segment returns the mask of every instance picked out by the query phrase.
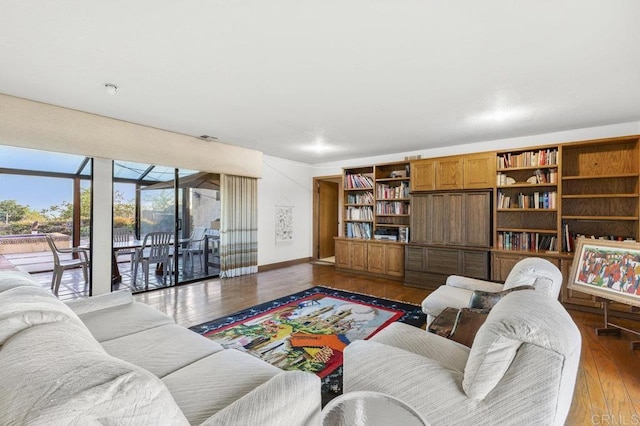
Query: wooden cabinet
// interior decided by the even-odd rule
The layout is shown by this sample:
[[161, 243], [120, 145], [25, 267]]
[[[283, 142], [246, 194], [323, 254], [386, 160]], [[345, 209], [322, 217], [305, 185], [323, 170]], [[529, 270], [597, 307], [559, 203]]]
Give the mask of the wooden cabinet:
[[479, 191], [477, 192], [456, 192], [420, 193], [412, 195], [411, 208], [413, 212], [411, 218], [412, 242], [422, 244], [457, 245], [490, 248], [491, 228], [491, 193], [487, 191]]
[[378, 243], [370, 242], [368, 245], [368, 271], [372, 273], [385, 275], [402, 278], [404, 275], [404, 245], [385, 243]]
[[387, 242], [351, 239], [339, 237], [335, 239], [335, 264], [337, 269], [342, 270], [353, 271], [378, 276], [382, 276], [393, 279], [401, 279], [404, 275], [404, 244], [395, 242]]
[[475, 189], [492, 188], [495, 183], [495, 177], [496, 161], [494, 152], [489, 152], [480, 154], [464, 155], [463, 170], [463, 189]]
[[448, 157], [439, 159], [435, 161], [435, 190], [448, 190], [463, 189], [463, 159], [460, 155], [454, 157]]
[[411, 162], [411, 191], [430, 191], [435, 190], [435, 161], [431, 159], [425, 159], [423, 160], [416, 160]]
[[405, 284], [411, 286], [434, 288], [444, 283], [448, 275], [456, 274], [482, 279], [489, 279], [489, 256], [491, 232], [491, 191], [459, 191], [452, 192], [412, 193], [412, 208], [411, 227], [413, 231], [411, 242], [405, 249]]
[[[521, 260], [531, 256], [524, 253], [520, 253], [494, 252], [492, 255], [492, 274], [491, 279], [494, 281], [504, 282], [514, 266]], [[538, 254], [537, 257], [541, 257], [548, 260], [560, 269], [561, 267], [561, 260], [558, 256], [550, 255]]]
[[488, 152], [479, 154], [461, 155], [411, 161], [412, 179], [412, 192], [422, 191], [472, 189], [486, 189], [494, 187], [495, 177], [495, 152]]
[[335, 263], [337, 268], [342, 269], [346, 269], [360, 271], [367, 271], [367, 263], [368, 249], [366, 241], [362, 241], [346, 239], [336, 238], [335, 243]]
[[409, 244], [405, 248], [405, 285], [422, 288], [433, 289], [444, 284], [449, 275], [461, 275], [485, 280], [489, 279], [489, 250], [462, 249], [445, 247], [425, 246]]

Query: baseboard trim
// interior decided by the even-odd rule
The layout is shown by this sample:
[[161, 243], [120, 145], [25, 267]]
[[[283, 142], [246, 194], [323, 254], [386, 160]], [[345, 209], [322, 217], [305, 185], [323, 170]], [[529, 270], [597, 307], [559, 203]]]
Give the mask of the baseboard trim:
[[278, 269], [295, 265], [303, 263], [309, 263], [312, 259], [310, 256], [305, 258], [295, 259], [271, 264], [263, 265], [258, 265], [258, 272], [263, 272]]

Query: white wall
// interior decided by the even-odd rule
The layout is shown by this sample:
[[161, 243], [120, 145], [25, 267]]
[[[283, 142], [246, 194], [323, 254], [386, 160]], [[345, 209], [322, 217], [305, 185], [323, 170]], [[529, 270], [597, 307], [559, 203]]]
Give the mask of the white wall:
[[480, 141], [475, 143], [420, 150], [380, 156], [358, 158], [343, 161], [318, 164], [314, 166], [312, 176], [320, 176], [342, 174], [342, 167], [347, 167], [397, 161], [402, 161], [407, 156], [421, 155], [423, 159], [427, 158], [470, 153], [487, 151], [513, 149], [521, 147], [540, 145], [564, 143], [593, 139], [640, 134], [640, 121], [618, 124], [558, 132], [488, 141]]
[[[276, 157], [263, 155], [263, 176], [258, 182], [258, 265], [266, 265], [291, 260], [310, 257], [312, 252], [312, 167], [307, 164], [294, 162]], [[293, 239], [288, 242], [275, 242], [275, 211], [277, 205], [284, 205], [293, 206]]]
[[113, 163], [111, 159], [94, 158], [93, 165], [93, 201], [91, 251], [92, 249], [92, 296], [111, 292], [112, 244], [112, 220], [113, 204], [112, 187]]

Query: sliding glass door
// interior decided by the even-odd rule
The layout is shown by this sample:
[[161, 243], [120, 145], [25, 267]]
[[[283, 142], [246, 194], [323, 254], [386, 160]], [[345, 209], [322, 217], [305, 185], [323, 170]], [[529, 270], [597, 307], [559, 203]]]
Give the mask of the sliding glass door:
[[[136, 292], [154, 289], [219, 275], [218, 236], [220, 209], [219, 175], [154, 165], [120, 162], [114, 162], [114, 289], [127, 287]], [[170, 234], [169, 261], [149, 257], [153, 249], [149, 246], [151, 235]]]

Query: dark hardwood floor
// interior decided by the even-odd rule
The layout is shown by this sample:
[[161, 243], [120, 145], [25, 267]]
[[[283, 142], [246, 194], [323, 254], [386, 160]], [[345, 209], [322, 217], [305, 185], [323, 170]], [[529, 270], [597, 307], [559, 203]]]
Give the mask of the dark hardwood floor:
[[[135, 296], [137, 300], [148, 304], [174, 317], [180, 325], [192, 326], [271, 300], [318, 285], [325, 286], [418, 304], [428, 295], [429, 291], [405, 286], [401, 282], [366, 277], [360, 275], [337, 272], [332, 265], [299, 264], [294, 266], [231, 279], [216, 279], [139, 294]], [[629, 425], [640, 424], [640, 351], [630, 350], [630, 342], [638, 337], [623, 332], [621, 337], [595, 336], [594, 328], [602, 326], [603, 319], [600, 315], [568, 310], [581, 330], [583, 340], [581, 359], [572, 406], [566, 425]], [[615, 321], [631, 329], [640, 330], [640, 322], [626, 320]]]

